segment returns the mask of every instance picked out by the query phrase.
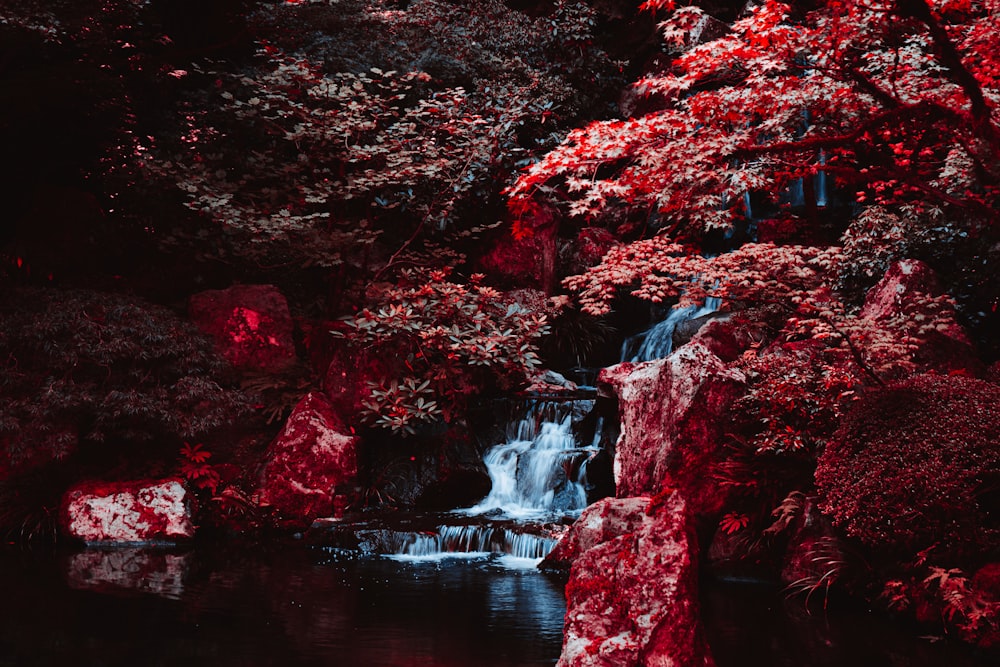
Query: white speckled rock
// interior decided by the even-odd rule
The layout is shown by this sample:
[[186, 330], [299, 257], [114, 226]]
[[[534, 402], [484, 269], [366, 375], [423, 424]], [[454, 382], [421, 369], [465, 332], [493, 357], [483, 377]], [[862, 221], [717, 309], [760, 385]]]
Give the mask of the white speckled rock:
[[193, 537], [195, 529], [191, 517], [186, 488], [180, 479], [171, 478], [162, 480], [141, 480], [118, 482], [86, 482], [71, 489], [64, 496], [60, 515], [62, 528], [66, 534], [89, 543], [139, 543], [157, 541], [170, 541]]

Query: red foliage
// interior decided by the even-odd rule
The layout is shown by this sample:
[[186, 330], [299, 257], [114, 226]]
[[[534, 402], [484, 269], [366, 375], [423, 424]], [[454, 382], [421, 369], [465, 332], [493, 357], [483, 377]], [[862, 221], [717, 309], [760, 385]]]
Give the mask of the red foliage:
[[963, 553], [1000, 545], [993, 488], [1000, 474], [1000, 388], [984, 381], [960, 376], [921, 375], [883, 390], [871, 390], [852, 411], [818, 460], [816, 482], [823, 499], [822, 508], [839, 528], [870, 546], [910, 555], [933, 546], [935, 554]]
[[[1000, 148], [1000, 130], [991, 106], [1000, 84], [1000, 61], [997, 56], [998, 13], [995, 1], [973, 4], [886, 0], [872, 3], [816, 2], [808, 9], [772, 0], [756, 4], [724, 36], [700, 42], [708, 17], [698, 6], [678, 7], [662, 25], [668, 48], [679, 54], [669, 71], [644, 77], [634, 85], [637, 93], [660, 101], [657, 109], [639, 117], [599, 122], [571, 133], [562, 145], [528, 170], [512, 190], [514, 201], [544, 193], [561, 193], [573, 215], [594, 216], [617, 206], [653, 208], [675, 228], [681, 224], [694, 231], [729, 226], [743, 211], [743, 194], [754, 190], [777, 196], [790, 181], [824, 172], [859, 200], [892, 205], [913, 202], [923, 209], [949, 205], [986, 217], [994, 210], [1000, 177], [996, 166]], [[647, 8], [671, 10], [674, 3], [650, 2]]]

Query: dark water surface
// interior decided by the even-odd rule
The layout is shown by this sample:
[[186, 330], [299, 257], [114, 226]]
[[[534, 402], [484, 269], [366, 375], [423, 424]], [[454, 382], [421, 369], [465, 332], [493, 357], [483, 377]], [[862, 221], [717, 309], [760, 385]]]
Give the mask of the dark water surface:
[[0, 552], [0, 666], [27, 665], [124, 666], [171, 665], [227, 667], [280, 666], [519, 667], [554, 665], [560, 652], [564, 600], [560, 585], [534, 569], [506, 569], [488, 560], [447, 559], [439, 562], [405, 563], [383, 559], [346, 559], [319, 550], [287, 549], [266, 553], [130, 554], [122, 559], [120, 551], [57, 556]]
[[[36, 665], [242, 667], [268, 666], [433, 667], [526, 667], [555, 665], [560, 650], [564, 603], [561, 583], [533, 569], [510, 569], [489, 558], [407, 562], [375, 558], [357, 558], [297, 545], [262, 549], [202, 549], [192, 552], [117, 550], [61, 554], [0, 550], [0, 667]], [[959, 645], [916, 638], [914, 631], [859, 609], [804, 612], [802, 604], [763, 587], [709, 584], [703, 598], [706, 626], [718, 667], [982, 667], [998, 664]]]

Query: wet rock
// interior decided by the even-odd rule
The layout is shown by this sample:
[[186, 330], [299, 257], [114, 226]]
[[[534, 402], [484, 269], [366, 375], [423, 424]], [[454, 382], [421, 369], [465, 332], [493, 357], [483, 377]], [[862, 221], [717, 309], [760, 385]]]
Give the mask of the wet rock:
[[296, 354], [293, 338], [293, 324], [286, 299], [276, 287], [268, 285], [237, 285], [227, 289], [205, 291], [192, 296], [189, 303], [189, 313], [196, 326], [214, 339], [219, 350], [236, 367], [272, 371], [281, 370], [294, 363]]
[[283, 519], [307, 523], [318, 516], [327, 516], [333, 513], [337, 496], [354, 487], [357, 481], [357, 438], [346, 434], [344, 426], [327, 398], [320, 393], [314, 392], [305, 396], [293, 410], [284, 427], [265, 453], [263, 470], [260, 477], [257, 497], [260, 505], [273, 507]]
[[[649, 498], [627, 499], [633, 505], [607, 505], [628, 511], [629, 521], [637, 522], [632, 530], [590, 546], [574, 559], [567, 589], [567, 608], [563, 649], [557, 667], [619, 667], [624, 665], [701, 667], [714, 665], [702, 632], [699, 615], [696, 563], [693, 540], [688, 514], [680, 494], [674, 493], [651, 505]], [[578, 531], [596, 541], [604, 531], [589, 521]], [[608, 520], [608, 537], [616, 522]], [[638, 515], [631, 511], [641, 508]]]
[[712, 481], [712, 470], [723, 457], [722, 437], [729, 409], [745, 388], [745, 378], [741, 372], [730, 368], [701, 341], [695, 340], [665, 359], [636, 364], [625, 363], [605, 369], [599, 377], [599, 383], [610, 387], [618, 397], [621, 433], [616, 446], [614, 469], [618, 497], [633, 496], [659, 492], [666, 488], [680, 488], [689, 504], [690, 509], [697, 517], [719, 511], [724, 505], [724, 496]]
[[589, 506], [573, 524], [570, 530], [539, 566], [544, 569], [568, 570], [576, 559], [583, 553], [597, 545], [633, 531], [643, 523], [650, 501], [649, 497], [631, 497], [629, 498], [606, 498]]
[[61, 527], [68, 536], [90, 543], [136, 543], [177, 540], [193, 537], [195, 529], [192, 521], [186, 488], [180, 479], [114, 482], [86, 482], [71, 489], [64, 495], [60, 515]]

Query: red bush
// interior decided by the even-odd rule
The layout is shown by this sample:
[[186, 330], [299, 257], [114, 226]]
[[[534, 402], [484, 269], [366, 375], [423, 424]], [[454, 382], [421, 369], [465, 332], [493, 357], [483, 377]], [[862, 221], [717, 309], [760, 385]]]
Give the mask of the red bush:
[[816, 484], [824, 499], [822, 507], [838, 527], [869, 545], [912, 554], [934, 546], [933, 554], [968, 554], [981, 549], [1000, 545], [995, 487], [1000, 478], [1000, 386], [963, 376], [921, 375], [883, 390], [871, 391], [853, 409], [819, 459], [816, 474]]

